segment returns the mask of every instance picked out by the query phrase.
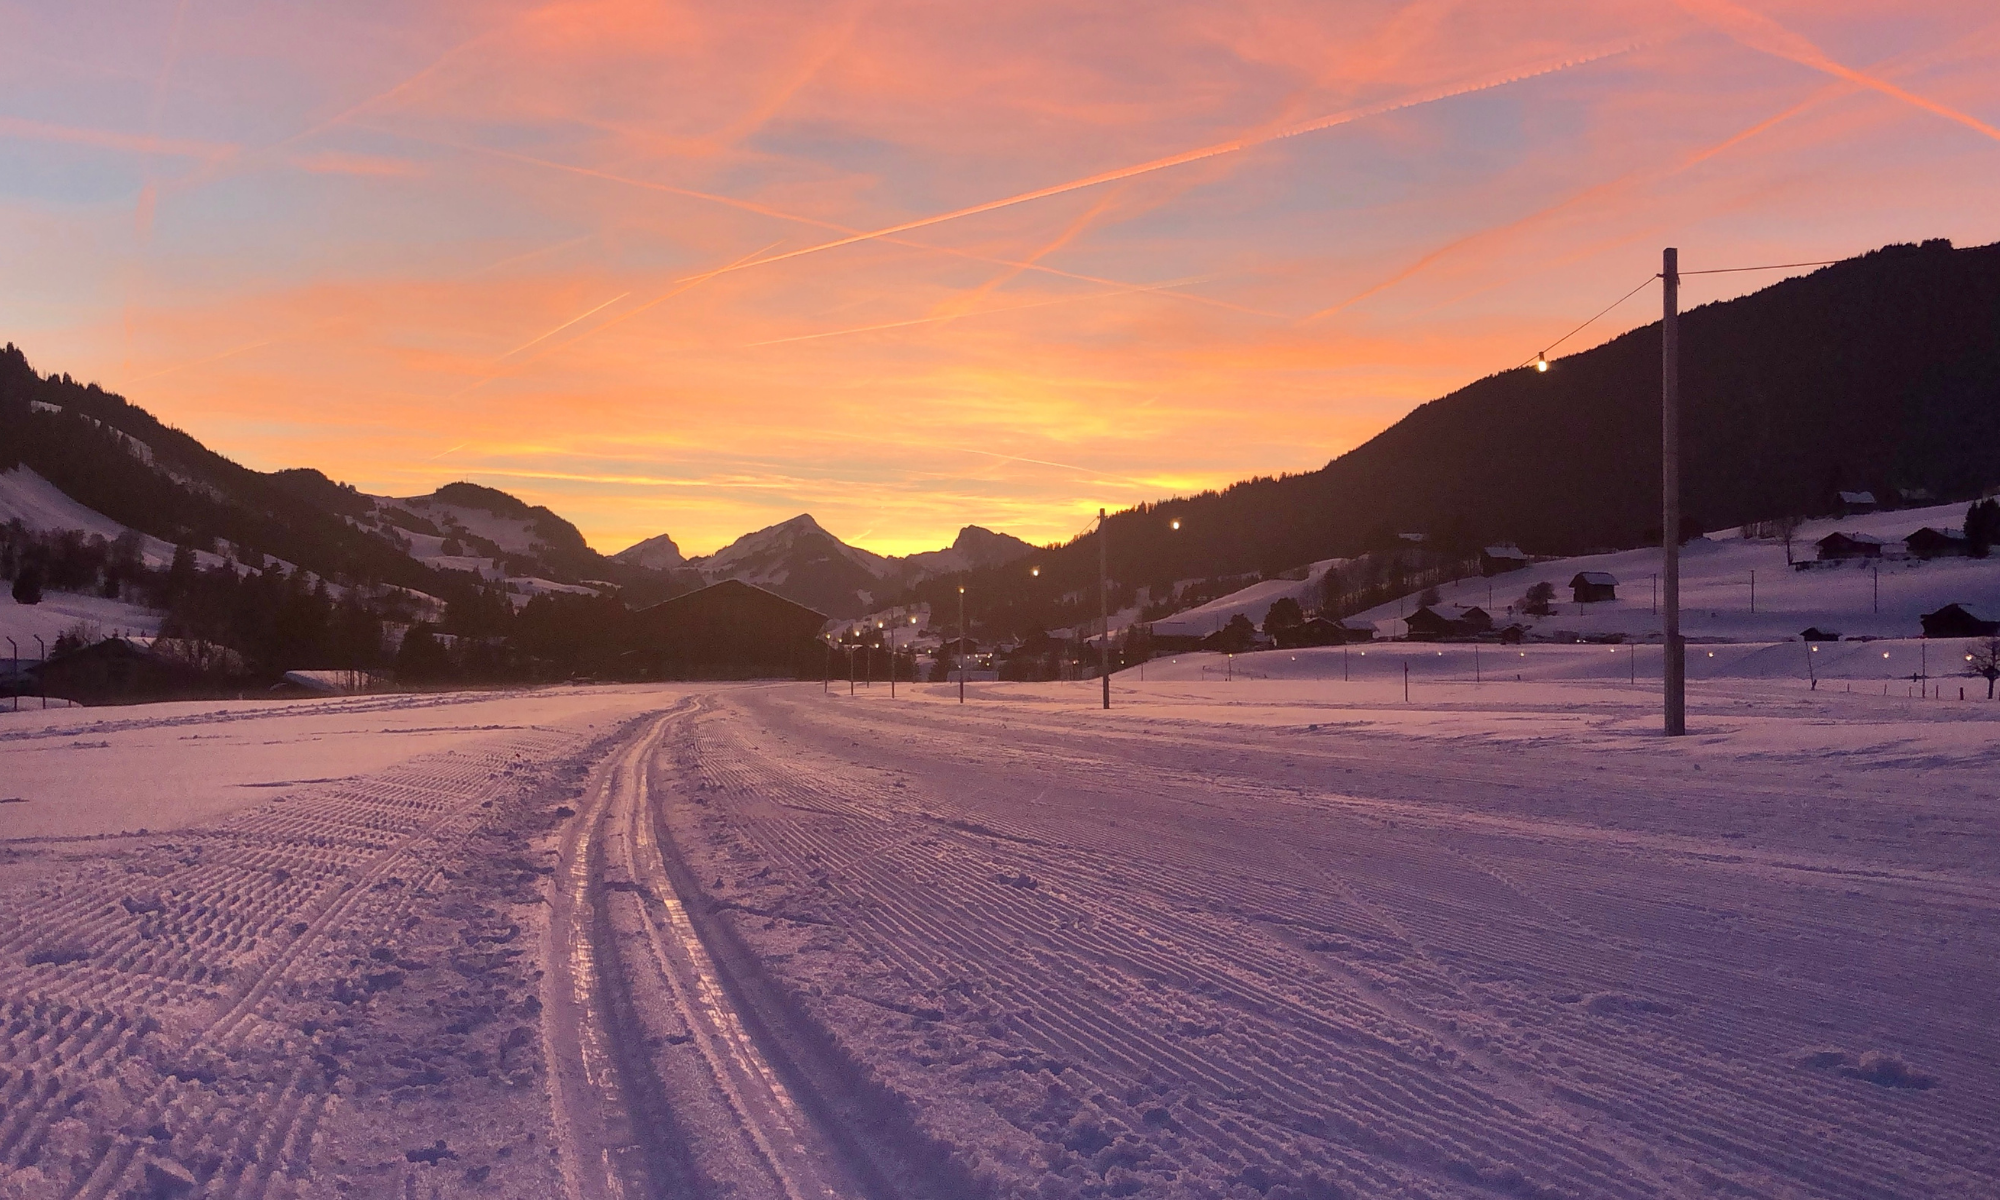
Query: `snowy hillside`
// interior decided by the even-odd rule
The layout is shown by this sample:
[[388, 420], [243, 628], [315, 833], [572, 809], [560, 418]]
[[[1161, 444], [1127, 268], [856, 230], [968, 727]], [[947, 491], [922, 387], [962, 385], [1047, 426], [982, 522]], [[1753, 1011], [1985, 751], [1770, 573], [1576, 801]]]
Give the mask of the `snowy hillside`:
[[[1802, 571], [1787, 565], [1783, 542], [1742, 538], [1740, 530], [1727, 530], [1687, 544], [1681, 553], [1683, 634], [1690, 639], [1765, 642], [1797, 637], [1810, 626], [1847, 636], [1910, 637], [1920, 634], [1919, 616], [1953, 602], [1979, 607], [2000, 607], [2000, 559], [1886, 557], [1881, 560], [1818, 564]], [[1463, 580], [1440, 588], [1441, 602], [1486, 607], [1498, 626], [1518, 620], [1534, 634], [1659, 638], [1662, 627], [1652, 599], [1661, 556], [1657, 547], [1542, 562], [1501, 576]], [[1797, 560], [1813, 560], [1816, 541], [1836, 531], [1867, 534], [1895, 544], [1920, 527], [1955, 528], [1963, 526], [1966, 505], [1954, 504], [1806, 522], [1794, 537], [1792, 555]], [[1618, 580], [1616, 600], [1584, 604], [1574, 603], [1568, 585], [1575, 573], [1606, 571]], [[1530, 585], [1541, 580], [1555, 585], [1557, 602], [1550, 617], [1528, 617], [1521, 613], [1522, 596]], [[1356, 620], [1383, 621], [1405, 617], [1416, 605], [1413, 596], [1360, 613]]]
[[1021, 539], [969, 524], [960, 530], [952, 546], [944, 550], [914, 553], [900, 560], [907, 582], [914, 583], [924, 578], [1007, 564], [1034, 552], [1035, 547]]
[[1311, 564], [1304, 580], [1274, 579], [1260, 581], [1242, 589], [1152, 623], [1153, 633], [1164, 636], [1205, 636], [1219, 630], [1238, 614], [1260, 627], [1271, 605], [1282, 598], [1290, 598], [1298, 602], [1303, 610], [1311, 612], [1317, 605], [1326, 571], [1346, 560], [1328, 559]]
[[[19, 519], [29, 531], [42, 532], [76, 530], [114, 540], [127, 532], [127, 527], [77, 502], [29, 468], [22, 466], [0, 473], [0, 525]], [[172, 561], [174, 547], [158, 538], [144, 537], [141, 552], [149, 566], [164, 566]]]
[[[5, 589], [0, 589], [0, 638], [12, 638], [23, 658], [34, 658], [39, 652], [34, 638], [38, 636], [51, 648], [59, 636], [76, 629], [103, 635], [123, 634], [150, 636], [158, 633], [162, 613], [136, 604], [100, 597], [53, 591], [45, 592], [40, 603], [30, 606], [17, 603]], [[11, 654], [4, 641], [0, 641], [0, 654]]]

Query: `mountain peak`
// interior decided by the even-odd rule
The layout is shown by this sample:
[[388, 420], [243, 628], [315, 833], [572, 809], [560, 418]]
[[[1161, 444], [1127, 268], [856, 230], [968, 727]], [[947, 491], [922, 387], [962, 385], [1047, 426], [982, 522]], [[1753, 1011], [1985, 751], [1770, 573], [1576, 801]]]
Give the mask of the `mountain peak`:
[[1018, 538], [976, 525], [967, 525], [960, 530], [952, 545], [953, 549], [983, 556], [998, 552], [1004, 555], [1012, 553], [1017, 550], [1024, 553], [1033, 549], [1030, 544]]
[[616, 561], [655, 570], [671, 570], [685, 565], [687, 561], [670, 535], [663, 533], [639, 542], [611, 556]]

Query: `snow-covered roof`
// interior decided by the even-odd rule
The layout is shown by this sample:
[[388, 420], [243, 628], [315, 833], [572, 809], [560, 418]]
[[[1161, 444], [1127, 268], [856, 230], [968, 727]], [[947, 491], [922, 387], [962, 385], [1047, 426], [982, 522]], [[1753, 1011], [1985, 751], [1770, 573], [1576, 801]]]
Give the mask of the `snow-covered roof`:
[[1576, 574], [1571, 581], [1571, 586], [1575, 586], [1580, 583], [1596, 586], [1615, 586], [1618, 581], [1611, 573], [1603, 571], [1584, 571]]
[[1842, 491], [1838, 493], [1839, 500], [1844, 504], [1862, 504], [1873, 505], [1877, 502], [1871, 491]]
[[1493, 558], [1515, 559], [1527, 562], [1529, 556], [1517, 546], [1511, 543], [1504, 543], [1484, 547], [1483, 551], [1486, 556]]
[[1820, 539], [1817, 544], [1821, 545], [1841, 539], [1857, 544], [1872, 545], [1888, 545], [1889, 539], [1863, 533], [1854, 533], [1839, 531], [1835, 531]]
[[1475, 605], [1463, 605], [1438, 603], [1424, 606], [1417, 611], [1427, 611], [1447, 621], [1463, 620], [1475, 614], [1481, 617], [1488, 615], [1483, 608]]

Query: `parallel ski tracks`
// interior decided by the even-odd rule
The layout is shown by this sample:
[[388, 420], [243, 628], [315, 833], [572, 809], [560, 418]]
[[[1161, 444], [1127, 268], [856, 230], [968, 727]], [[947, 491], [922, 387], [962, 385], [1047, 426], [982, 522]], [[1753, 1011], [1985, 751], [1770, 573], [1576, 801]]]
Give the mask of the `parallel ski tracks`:
[[[668, 874], [650, 779], [651, 759], [682, 712], [657, 718], [597, 773], [586, 803], [564, 838], [548, 944], [544, 1034], [551, 1064], [562, 1172], [568, 1200], [631, 1200], [717, 1194], [778, 1200], [860, 1200], [862, 1194], [748, 1027]], [[650, 1032], [664, 1023], [686, 1030], [665, 1047]], [[642, 947], [621, 936], [620, 918], [639, 922]], [[702, 1069], [690, 1072], [684, 1047], [693, 1047]], [[635, 898], [620, 914], [613, 911], [621, 895]]]

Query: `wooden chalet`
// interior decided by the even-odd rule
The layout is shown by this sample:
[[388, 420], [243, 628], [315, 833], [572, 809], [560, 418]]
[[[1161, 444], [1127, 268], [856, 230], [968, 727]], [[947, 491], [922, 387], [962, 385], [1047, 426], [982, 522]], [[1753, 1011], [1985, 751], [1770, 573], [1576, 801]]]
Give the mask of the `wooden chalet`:
[[1531, 558], [1517, 546], [1511, 543], [1502, 543], [1482, 548], [1480, 559], [1482, 574], [1488, 577], [1525, 568], [1531, 564]]
[[1443, 638], [1470, 637], [1492, 631], [1493, 623], [1489, 614], [1479, 607], [1437, 604], [1421, 606], [1407, 617], [1408, 636], [1414, 640], [1438, 640]]
[[1833, 561], [1880, 558], [1886, 544], [1885, 540], [1866, 534], [1835, 531], [1817, 541], [1817, 554], [1819, 561]]
[[1983, 609], [1977, 610], [1959, 603], [1950, 603], [1933, 612], [1921, 615], [1920, 620], [1925, 638], [1957, 638], [1993, 636], [2000, 633], [2000, 619], [1990, 619], [1990, 615]]
[[1615, 600], [1617, 581], [1611, 573], [1600, 571], [1584, 571], [1576, 574], [1569, 583], [1573, 593], [1574, 602], [1581, 604]]
[[725, 580], [634, 613], [634, 647], [627, 656], [637, 672], [651, 678], [753, 678], [819, 676], [827, 650], [819, 635], [826, 622], [826, 615], [761, 588], [736, 580]]
[[1908, 535], [1904, 540], [1910, 554], [1918, 558], [1963, 557], [1969, 555], [1969, 541], [1962, 529], [1923, 527]]

